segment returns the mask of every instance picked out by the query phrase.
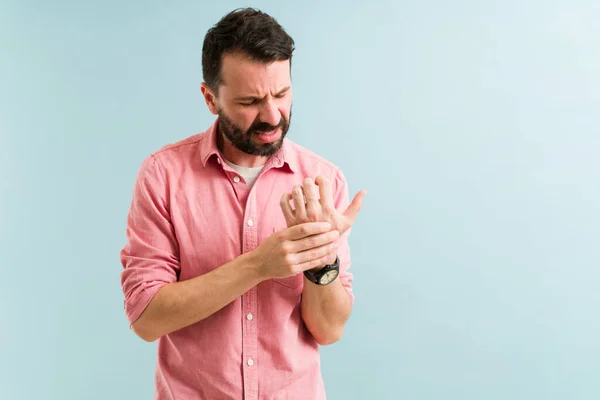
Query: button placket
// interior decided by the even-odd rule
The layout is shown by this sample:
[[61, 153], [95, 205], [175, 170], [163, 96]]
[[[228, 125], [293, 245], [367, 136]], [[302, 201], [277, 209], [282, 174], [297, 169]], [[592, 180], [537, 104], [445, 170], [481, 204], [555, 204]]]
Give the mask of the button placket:
[[[247, 399], [257, 399], [258, 391], [258, 370], [255, 365], [258, 361], [258, 329], [255, 318], [257, 309], [257, 294], [256, 287], [252, 288], [242, 296], [242, 302], [241, 316], [243, 320], [242, 327], [242, 335], [243, 339], [242, 348], [244, 392], [247, 393]], [[243, 216], [242, 235], [242, 251], [245, 253], [256, 248], [258, 243], [258, 234], [257, 230], [258, 226], [256, 218], [256, 195], [251, 191], [245, 204], [245, 208]]]

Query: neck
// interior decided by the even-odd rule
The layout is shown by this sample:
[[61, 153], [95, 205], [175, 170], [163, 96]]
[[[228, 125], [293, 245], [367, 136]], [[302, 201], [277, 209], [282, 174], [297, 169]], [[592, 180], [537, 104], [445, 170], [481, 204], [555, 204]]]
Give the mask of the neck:
[[217, 134], [217, 146], [227, 160], [232, 163], [241, 167], [252, 168], [263, 166], [268, 161], [268, 157], [255, 156], [246, 153], [236, 148], [218, 129]]

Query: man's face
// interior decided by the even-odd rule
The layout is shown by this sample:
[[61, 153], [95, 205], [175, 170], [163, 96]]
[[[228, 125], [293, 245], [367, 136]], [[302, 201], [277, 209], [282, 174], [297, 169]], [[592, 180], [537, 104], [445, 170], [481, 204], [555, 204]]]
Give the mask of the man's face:
[[269, 64], [265, 64], [251, 60], [239, 53], [224, 55], [221, 69], [222, 81], [216, 102], [219, 118], [219, 129], [236, 148], [250, 155], [267, 157], [278, 151], [289, 128], [291, 115], [292, 93], [289, 60], [283, 61], [276, 61]]

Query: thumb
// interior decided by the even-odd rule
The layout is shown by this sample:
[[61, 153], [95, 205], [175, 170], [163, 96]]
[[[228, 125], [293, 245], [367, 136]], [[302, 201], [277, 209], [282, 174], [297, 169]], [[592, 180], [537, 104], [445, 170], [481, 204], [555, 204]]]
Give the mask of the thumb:
[[348, 207], [344, 213], [345, 217], [350, 219], [353, 222], [356, 218], [362, 206], [362, 201], [366, 194], [366, 190], [360, 190], [355, 196], [351, 203]]

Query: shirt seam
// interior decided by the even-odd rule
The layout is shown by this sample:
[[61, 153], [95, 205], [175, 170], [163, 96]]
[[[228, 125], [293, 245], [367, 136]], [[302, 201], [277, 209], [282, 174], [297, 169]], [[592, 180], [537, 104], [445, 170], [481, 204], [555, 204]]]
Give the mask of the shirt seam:
[[191, 137], [187, 139], [182, 140], [181, 142], [170, 144], [159, 149], [153, 152], [152, 155], [155, 156], [168, 151], [177, 149], [181, 147], [201, 144], [201, 143], [206, 135], [206, 132], [205, 132], [194, 135], [199, 137], [191, 139]]

